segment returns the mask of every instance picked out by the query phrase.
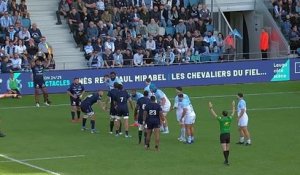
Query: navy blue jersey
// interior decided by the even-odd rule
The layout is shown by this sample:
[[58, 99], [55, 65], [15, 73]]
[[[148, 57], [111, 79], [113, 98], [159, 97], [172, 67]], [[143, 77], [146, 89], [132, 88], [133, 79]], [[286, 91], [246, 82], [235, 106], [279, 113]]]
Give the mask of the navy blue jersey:
[[81, 106], [86, 105], [91, 106], [97, 102], [99, 100], [101, 100], [101, 96], [97, 93], [94, 93], [89, 95], [82, 101]]
[[112, 89], [109, 91], [108, 92], [107, 96], [111, 98], [111, 107], [115, 106], [114, 105], [114, 101], [116, 101], [116, 97], [118, 92], [120, 91], [116, 89]]
[[130, 96], [126, 90], [121, 90], [117, 92], [116, 98], [115, 100], [117, 104], [117, 106], [127, 106], [127, 102], [130, 97]]
[[151, 120], [152, 119], [160, 119], [160, 113], [162, 110], [160, 105], [156, 103], [152, 103], [152, 102], [148, 104], [145, 107], [145, 111], [146, 111], [148, 115], [147, 114], [147, 118]]
[[150, 103], [151, 103], [150, 99], [147, 97], [142, 97], [137, 100], [137, 104], [139, 107], [138, 111], [139, 109], [139, 116], [143, 116], [143, 113], [145, 109], [145, 106], [149, 104]]
[[44, 65], [36, 65], [32, 67], [33, 79], [34, 82], [43, 82], [44, 80], [44, 71], [45, 69]]
[[72, 95], [76, 95], [78, 99], [80, 96], [81, 95], [82, 95], [83, 90], [84, 92], [84, 86], [80, 83], [78, 84], [72, 83], [68, 89], [67, 91], [69, 91]]

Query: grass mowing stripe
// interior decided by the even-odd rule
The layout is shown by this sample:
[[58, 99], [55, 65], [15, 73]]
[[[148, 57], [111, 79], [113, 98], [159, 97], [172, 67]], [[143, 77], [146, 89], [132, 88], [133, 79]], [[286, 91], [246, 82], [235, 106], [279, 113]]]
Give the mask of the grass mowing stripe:
[[61, 174], [45, 169], [31, 164], [15, 159], [2, 154], [0, 154], [0, 157], [2, 157], [6, 159], [11, 160], [13, 162], [15, 162], [23, 165], [28, 166], [32, 168], [40, 170], [46, 172], [50, 174], [56, 175], [60, 175]]
[[[85, 157], [85, 155], [75, 155], [71, 156], [62, 156], [50, 157], [40, 158], [24, 159], [19, 161], [26, 162], [30, 161], [43, 160], [48, 160], [61, 159], [74, 158]], [[0, 163], [10, 162], [14, 162], [11, 160], [8, 160], [4, 161], [0, 161]]]

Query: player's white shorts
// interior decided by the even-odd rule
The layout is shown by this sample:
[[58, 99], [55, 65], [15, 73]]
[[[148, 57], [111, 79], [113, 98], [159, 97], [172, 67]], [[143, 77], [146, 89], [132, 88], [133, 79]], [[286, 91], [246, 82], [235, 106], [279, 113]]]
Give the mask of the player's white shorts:
[[82, 117], [84, 118], [90, 118], [95, 114], [92, 110], [91, 112], [87, 113]]
[[194, 112], [192, 113], [191, 114], [184, 117], [184, 124], [190, 125], [195, 123], [196, 117], [195, 113]]
[[181, 120], [183, 109], [181, 108], [177, 108], [176, 111], [176, 117], [178, 122], [181, 122]]
[[239, 127], [244, 127], [248, 125], [248, 116], [245, 112], [244, 115], [239, 119], [238, 124]]
[[164, 113], [168, 113], [169, 112], [171, 107], [171, 103], [168, 101], [162, 106], [161, 106], [163, 114]]

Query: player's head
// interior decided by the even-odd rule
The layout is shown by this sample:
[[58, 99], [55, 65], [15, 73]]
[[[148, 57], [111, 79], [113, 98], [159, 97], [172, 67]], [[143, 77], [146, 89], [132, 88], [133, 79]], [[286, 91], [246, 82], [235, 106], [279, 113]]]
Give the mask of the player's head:
[[143, 93], [144, 97], [148, 97], [149, 96], [149, 92], [148, 91], [144, 91]]
[[242, 98], [243, 98], [243, 93], [238, 93], [237, 96], [239, 99]]
[[114, 72], [110, 72], [110, 77], [113, 81], [116, 77], [116, 73]]
[[183, 94], [181, 93], [179, 94], [178, 95], [178, 100], [181, 101], [183, 100]]
[[35, 62], [36, 65], [41, 65], [42, 63], [40, 57], [36, 59]]
[[77, 77], [75, 77], [73, 81], [75, 84], [79, 84], [79, 78]]
[[145, 82], [146, 82], [147, 85], [151, 83], [151, 79], [150, 78], [146, 78]]
[[154, 93], [157, 91], [157, 86], [156, 88], [155, 84], [151, 83], [149, 87], [150, 91]]
[[156, 101], [156, 97], [155, 96], [151, 96], [150, 99], [150, 101], [155, 103]]
[[115, 81], [113, 85], [114, 89], [118, 89], [118, 87], [119, 83], [116, 82]]
[[222, 110], [222, 114], [225, 118], [226, 117], [228, 116], [228, 112], [224, 110], [223, 112]]
[[136, 91], [137, 93], [136, 89], [131, 89], [131, 94], [134, 98], [136, 95]]
[[123, 85], [122, 84], [118, 84], [118, 88], [119, 90], [123, 90]]
[[99, 96], [103, 96], [103, 91], [101, 90], [98, 91]]
[[176, 87], [175, 90], [176, 88], [176, 92], [177, 94], [182, 93], [183, 90], [182, 87]]

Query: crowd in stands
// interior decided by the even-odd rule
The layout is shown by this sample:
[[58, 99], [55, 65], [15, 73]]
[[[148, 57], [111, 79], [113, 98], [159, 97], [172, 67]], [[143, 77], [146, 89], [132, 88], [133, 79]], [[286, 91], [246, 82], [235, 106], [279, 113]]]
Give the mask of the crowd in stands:
[[[88, 65], [94, 68], [104, 68], [128, 66], [138, 66], [161, 65], [182, 64], [201, 61], [219, 61], [224, 53], [233, 53], [235, 47], [232, 41], [232, 35], [224, 38], [222, 34], [214, 33], [214, 29], [211, 23], [211, 12], [203, 2], [203, 0], [60, 0], [59, 7], [57, 13], [64, 16], [70, 28], [70, 32], [73, 33], [74, 39], [76, 43], [84, 52], [85, 59], [88, 61]], [[59, 18], [57, 24], [62, 24]]]
[[27, 8], [26, 0], [20, 0], [19, 4], [16, 0], [0, 0], [0, 57], [1, 73], [8, 73], [14, 71], [31, 71], [31, 61], [36, 58], [38, 58], [45, 62], [50, 62], [50, 66], [47, 68], [55, 69], [55, 63], [53, 59], [52, 51], [52, 47], [46, 40], [45, 36], [43, 36], [41, 32], [36, 23], [31, 23], [30, 15]]
[[300, 46], [300, 0], [272, 0], [272, 2], [274, 9], [274, 16], [278, 23], [279, 23], [283, 33], [285, 37], [289, 40], [290, 44], [291, 50], [297, 50]]

